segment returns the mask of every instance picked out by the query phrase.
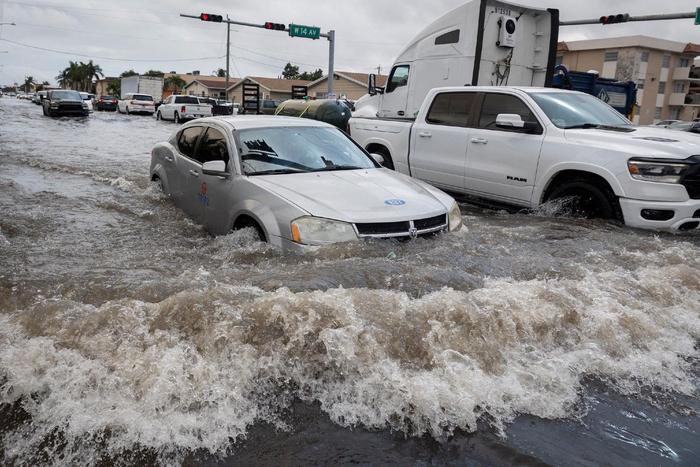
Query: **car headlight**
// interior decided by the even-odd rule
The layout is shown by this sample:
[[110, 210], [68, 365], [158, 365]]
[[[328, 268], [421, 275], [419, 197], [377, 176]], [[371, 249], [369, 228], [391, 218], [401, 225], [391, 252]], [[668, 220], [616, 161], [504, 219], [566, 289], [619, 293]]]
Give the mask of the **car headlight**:
[[688, 168], [689, 164], [679, 162], [649, 161], [635, 160], [633, 159], [628, 161], [628, 169], [631, 177], [638, 180], [667, 183], [679, 183], [682, 176]]
[[449, 231], [455, 231], [460, 229], [462, 225], [462, 221], [461, 212], [459, 206], [457, 202], [455, 202], [450, 210], [448, 215], [449, 225]]
[[306, 216], [294, 220], [291, 224], [292, 238], [294, 242], [307, 245], [322, 245], [357, 240], [357, 236], [351, 223], [316, 217]]

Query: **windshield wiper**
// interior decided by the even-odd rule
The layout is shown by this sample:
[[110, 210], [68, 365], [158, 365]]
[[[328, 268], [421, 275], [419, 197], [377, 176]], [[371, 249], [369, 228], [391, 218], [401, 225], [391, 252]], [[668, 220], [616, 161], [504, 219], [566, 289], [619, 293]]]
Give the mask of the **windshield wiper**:
[[321, 168], [309, 170], [311, 171], [310, 172], [333, 171], [338, 170], [351, 170], [364, 169], [367, 167], [362, 167], [350, 165], [336, 165], [334, 164]]
[[565, 129], [600, 129], [616, 131], [630, 132], [635, 130], [628, 125], [617, 125], [605, 124], [585, 123], [562, 127]]
[[295, 173], [306, 173], [302, 170], [286, 169], [272, 169], [268, 170], [258, 171], [250, 173], [245, 173], [249, 176], [264, 175], [286, 174]]

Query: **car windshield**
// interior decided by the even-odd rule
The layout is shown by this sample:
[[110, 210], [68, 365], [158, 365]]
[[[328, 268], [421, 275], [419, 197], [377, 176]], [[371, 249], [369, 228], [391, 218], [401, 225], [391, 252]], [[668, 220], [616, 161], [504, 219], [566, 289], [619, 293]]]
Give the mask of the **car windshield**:
[[82, 100], [80, 93], [76, 91], [66, 90], [60, 90], [56, 91], [53, 91], [51, 95], [52, 99], [65, 100], [70, 100], [68, 99], [77, 100]]
[[341, 131], [334, 128], [312, 127], [279, 127], [275, 128], [258, 128], [239, 131], [241, 147], [241, 161], [244, 173], [248, 175], [258, 175], [314, 172], [338, 170], [368, 169], [377, 167], [372, 160], [346, 136]]
[[565, 129], [580, 128], [612, 127], [631, 128], [633, 124], [614, 109], [597, 98], [586, 94], [566, 92], [534, 92], [529, 94], [546, 114], [555, 126]]
[[149, 95], [134, 95], [132, 99], [134, 100], [141, 101], [153, 101], [153, 97]]
[[195, 97], [181, 96], [175, 98], [175, 103], [180, 104], [199, 104], [199, 100]]

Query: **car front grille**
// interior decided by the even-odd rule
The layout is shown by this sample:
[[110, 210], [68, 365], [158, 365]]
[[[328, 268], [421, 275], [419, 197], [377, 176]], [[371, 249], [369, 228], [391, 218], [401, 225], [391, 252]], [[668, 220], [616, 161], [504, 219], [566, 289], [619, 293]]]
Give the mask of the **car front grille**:
[[83, 109], [82, 104], [80, 103], [63, 103], [59, 104], [59, 110], [62, 111], [82, 111]]
[[355, 226], [360, 237], [386, 238], [413, 238], [447, 229], [447, 217], [445, 213], [440, 215], [421, 219], [395, 222], [377, 223], [356, 223]]
[[684, 174], [680, 182], [686, 189], [690, 198], [693, 199], [700, 199], [700, 155], [694, 155], [688, 160], [695, 163], [689, 167], [688, 173]]

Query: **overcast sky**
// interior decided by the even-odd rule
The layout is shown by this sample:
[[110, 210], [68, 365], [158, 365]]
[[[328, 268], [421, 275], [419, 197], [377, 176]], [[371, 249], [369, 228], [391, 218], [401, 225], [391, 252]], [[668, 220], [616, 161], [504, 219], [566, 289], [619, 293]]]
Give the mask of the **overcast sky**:
[[[0, 84], [21, 83], [25, 75], [31, 75], [38, 81], [55, 82], [55, 76], [72, 60], [94, 59], [108, 76], [116, 76], [129, 68], [141, 73], [149, 69], [184, 72], [200, 69], [203, 75], [225, 66], [225, 25], [178, 17], [179, 13], [198, 14], [202, 12], [229, 14], [232, 19], [261, 24], [267, 21], [321, 26], [323, 32], [336, 29], [336, 70], [372, 72], [380, 65], [385, 73], [401, 49], [413, 36], [434, 19], [466, 1], [462, 0], [404, 0], [400, 2], [385, 0], [314, 1], [310, 0], [270, 0], [255, 2], [228, 0], [122, 0], [115, 2], [96, 0], [0, 0], [0, 22], [15, 22], [17, 26], [0, 26], [0, 38], [55, 51], [39, 50], [0, 40], [0, 65]], [[233, 25], [231, 36], [232, 76], [278, 76], [287, 61], [297, 64], [301, 70], [328, 69], [328, 44], [326, 40], [292, 39], [285, 33]], [[559, 8], [562, 20], [597, 17], [607, 14], [626, 12], [634, 15], [694, 11], [700, 0], [518, 0], [519, 4]], [[685, 42], [700, 42], [700, 28], [690, 19], [617, 25], [561, 27], [559, 40], [571, 40], [641, 34]]]

